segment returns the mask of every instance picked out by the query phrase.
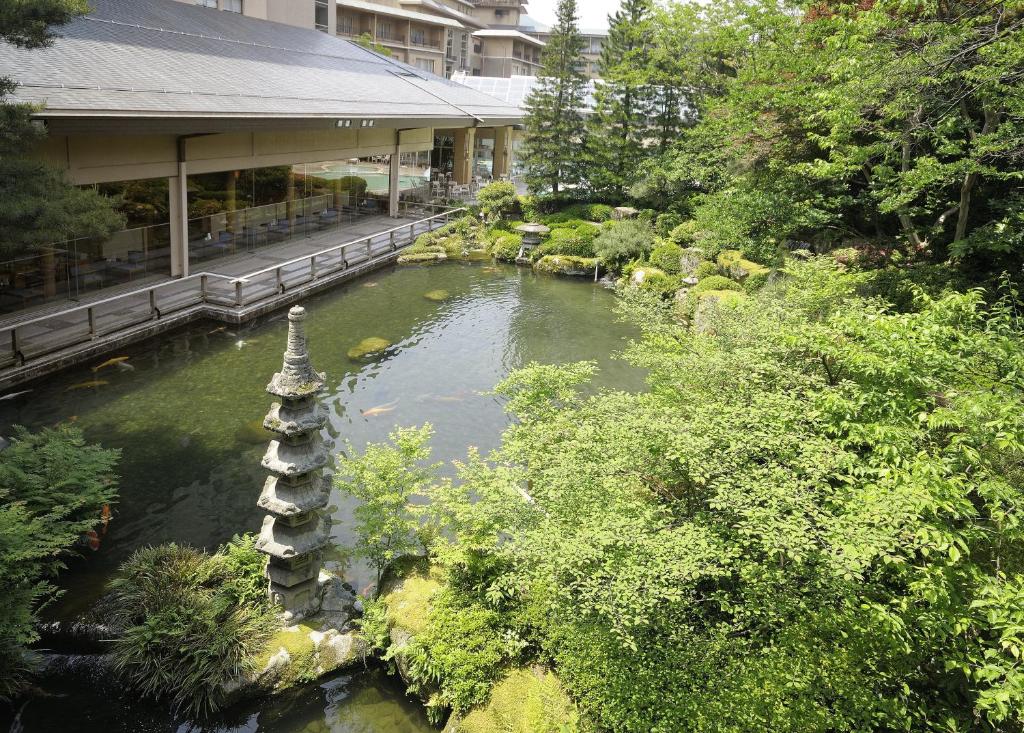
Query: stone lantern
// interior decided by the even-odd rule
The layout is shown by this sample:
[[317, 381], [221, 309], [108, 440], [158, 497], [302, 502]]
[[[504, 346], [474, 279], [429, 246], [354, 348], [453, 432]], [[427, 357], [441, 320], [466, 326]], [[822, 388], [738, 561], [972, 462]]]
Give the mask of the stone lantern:
[[521, 247], [516, 259], [517, 264], [530, 264], [529, 253], [532, 249], [540, 245], [543, 237], [551, 232], [550, 228], [541, 224], [530, 223], [519, 226], [516, 230], [524, 235]]
[[267, 392], [281, 400], [273, 404], [263, 426], [277, 436], [270, 444], [261, 464], [270, 474], [257, 504], [267, 512], [256, 547], [269, 556], [266, 574], [269, 580], [268, 592], [271, 600], [282, 607], [286, 620], [299, 620], [319, 611], [319, 581], [323, 549], [330, 540], [330, 517], [322, 513], [329, 501], [330, 479], [323, 474], [329, 458], [321, 433], [328, 417], [316, 398], [324, 388], [325, 374], [314, 372], [308, 356], [304, 324], [306, 313], [304, 308], [294, 306], [289, 313], [288, 340], [282, 370], [274, 376], [267, 388]]

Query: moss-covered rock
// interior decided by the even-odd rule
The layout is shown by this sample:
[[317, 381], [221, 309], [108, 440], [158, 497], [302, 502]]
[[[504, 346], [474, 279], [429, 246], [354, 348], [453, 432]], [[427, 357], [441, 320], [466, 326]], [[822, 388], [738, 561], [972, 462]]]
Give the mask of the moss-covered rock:
[[719, 255], [717, 261], [718, 265], [734, 279], [741, 281], [745, 280], [749, 276], [756, 274], [768, 274], [769, 268], [744, 258], [739, 250], [724, 250]]
[[563, 276], [584, 277], [593, 275], [598, 263], [597, 258], [588, 258], [563, 255], [549, 255], [543, 257], [534, 264], [534, 269], [538, 272]]
[[703, 293], [711, 291], [731, 291], [742, 292], [744, 288], [740, 284], [726, 277], [718, 275], [714, 275], [701, 279], [693, 289], [693, 293]]
[[441, 289], [437, 289], [427, 292], [424, 296], [425, 298], [434, 302], [443, 302], [449, 299], [450, 295], [449, 291]]
[[251, 682], [257, 687], [268, 691], [277, 692], [298, 685], [312, 682], [327, 674], [351, 667], [362, 661], [368, 652], [367, 645], [355, 631], [341, 632], [314, 620], [282, 629], [271, 639], [262, 655], [257, 660], [258, 676]]
[[365, 339], [355, 346], [348, 350], [347, 355], [350, 359], [361, 361], [371, 360], [379, 357], [392, 345], [391, 342], [379, 337], [370, 337]]
[[448, 255], [444, 251], [433, 252], [407, 252], [398, 257], [398, 264], [419, 264], [444, 261], [448, 259]]
[[576, 706], [566, 693], [559, 680], [552, 672], [539, 668], [513, 670], [493, 688], [489, 702], [484, 706], [473, 710], [461, 719], [453, 718], [445, 728], [445, 733], [580, 733], [591, 729], [582, 722]]

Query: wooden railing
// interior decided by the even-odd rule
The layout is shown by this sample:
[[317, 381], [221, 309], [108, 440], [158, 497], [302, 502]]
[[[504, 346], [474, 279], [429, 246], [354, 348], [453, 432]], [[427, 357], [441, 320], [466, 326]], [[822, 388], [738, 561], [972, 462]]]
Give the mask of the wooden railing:
[[[233, 307], [253, 305], [298, 287], [366, 263], [414, 243], [417, 237], [449, 222], [451, 218], [466, 209], [445, 209], [431, 216], [239, 276], [203, 272], [122, 293], [81, 305], [0, 326], [0, 344], [7, 343], [7, 349], [0, 348], [0, 367], [20, 366], [34, 359], [85, 343], [194, 307], [206, 304]], [[438, 208], [427, 204], [410, 204], [406, 209]]]

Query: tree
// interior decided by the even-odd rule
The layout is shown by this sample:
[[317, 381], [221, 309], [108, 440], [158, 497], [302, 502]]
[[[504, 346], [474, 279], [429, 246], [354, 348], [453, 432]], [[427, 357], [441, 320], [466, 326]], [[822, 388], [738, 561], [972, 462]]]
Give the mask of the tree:
[[557, 20], [541, 58], [542, 65], [536, 86], [526, 102], [526, 139], [522, 157], [527, 171], [527, 181], [532, 191], [539, 192], [548, 189], [556, 195], [562, 185], [578, 185], [583, 178], [582, 155], [586, 142], [586, 128], [583, 115], [587, 83], [580, 69], [585, 41], [578, 30], [577, 0], [560, 0], [557, 10]]
[[96, 528], [103, 516], [103, 507], [113, 503], [118, 493], [114, 472], [120, 452], [86, 444], [79, 430], [71, 428], [47, 429], [34, 434], [17, 427], [9, 447], [0, 453], [0, 585], [3, 589], [0, 599], [0, 699], [6, 699], [17, 693], [26, 681], [33, 665], [25, 647], [38, 638], [34, 626], [38, 609], [58, 594], [51, 580], [64, 566], [64, 559], [83, 534]]
[[416, 496], [425, 496], [437, 476], [438, 464], [422, 465], [431, 455], [429, 443], [434, 429], [428, 424], [420, 428], [400, 428], [389, 435], [390, 444], [370, 444], [361, 456], [351, 457], [339, 456], [335, 484], [338, 489], [360, 501], [354, 512], [357, 541], [353, 551], [354, 555], [368, 560], [376, 570], [378, 590], [383, 572], [391, 562], [422, 547], [416, 536], [420, 525], [411, 501]]
[[596, 192], [618, 199], [623, 198], [646, 154], [645, 150], [650, 132], [649, 120], [655, 109], [649, 71], [653, 43], [652, 0], [624, 0], [621, 9], [609, 18], [610, 28], [599, 61], [601, 79], [595, 90], [596, 108], [589, 122], [588, 153], [587, 159], [589, 184]]
[[[71, 185], [61, 171], [29, 156], [46, 134], [32, 120], [33, 109], [30, 105], [11, 103], [7, 98], [16, 88], [16, 83], [8, 77], [0, 77], [0, 199], [4, 204], [0, 209], [0, 253], [8, 256], [74, 237], [106, 236], [123, 226], [124, 218], [113, 209], [115, 201], [92, 190]], [[26, 49], [45, 47], [53, 41], [53, 27], [64, 24], [89, 10], [84, 0], [11, 0], [0, 5], [0, 39]]]

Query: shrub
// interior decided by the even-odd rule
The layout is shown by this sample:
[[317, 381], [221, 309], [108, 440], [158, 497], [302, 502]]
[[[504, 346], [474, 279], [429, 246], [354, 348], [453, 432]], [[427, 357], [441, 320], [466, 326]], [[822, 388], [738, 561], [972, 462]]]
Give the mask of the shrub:
[[567, 255], [576, 257], [591, 258], [595, 257], [593, 239], [589, 239], [578, 236], [571, 230], [561, 230], [568, 233], [562, 236], [554, 236], [533, 251], [532, 256], [534, 260], [547, 255]]
[[536, 271], [550, 274], [572, 276], [585, 276], [593, 273], [598, 264], [598, 259], [564, 255], [548, 255], [540, 258], [533, 266]]
[[719, 269], [716, 263], [711, 261], [703, 261], [698, 264], [693, 276], [701, 280], [713, 276], [719, 275]]
[[728, 291], [743, 292], [743, 287], [738, 283], [726, 277], [719, 275], [712, 275], [701, 279], [693, 289], [693, 293], [700, 293], [710, 291]]
[[669, 237], [672, 232], [682, 224], [682, 216], [673, 212], [667, 212], [657, 216], [655, 223], [655, 228], [658, 235], [664, 237]]
[[504, 181], [498, 181], [487, 185], [480, 190], [477, 197], [481, 210], [487, 222], [491, 223], [510, 218], [518, 212], [520, 208], [519, 201], [514, 183]]
[[358, 176], [345, 176], [338, 179], [335, 185], [339, 191], [348, 193], [355, 198], [362, 198], [366, 193], [368, 186], [366, 179]]
[[659, 270], [648, 270], [644, 278], [638, 287], [639, 290], [656, 294], [663, 297], [673, 295], [680, 286], [679, 278], [668, 274]]
[[84, 533], [98, 530], [104, 507], [115, 502], [117, 487], [114, 472], [120, 453], [85, 443], [81, 430], [64, 426], [32, 433], [15, 426], [10, 446], [0, 453], [0, 575], [3, 591], [0, 595], [0, 699], [8, 699], [19, 692], [29, 678], [34, 663], [26, 648], [39, 637], [34, 629], [38, 607], [56, 596], [58, 591], [50, 581], [64, 567], [63, 560]]
[[626, 263], [632, 260], [645, 258], [652, 251], [655, 242], [653, 229], [648, 223], [638, 220], [629, 220], [619, 222], [603, 229], [594, 242], [595, 253], [610, 267], [620, 268]]
[[517, 232], [504, 233], [499, 230], [493, 234], [487, 248], [488, 252], [495, 258], [503, 261], [514, 262], [522, 245], [523, 235]]
[[679, 274], [681, 271], [682, 249], [679, 245], [669, 242], [663, 242], [652, 250], [649, 258], [652, 265], [670, 274]]
[[458, 258], [473, 249], [479, 247], [482, 234], [482, 228], [479, 222], [472, 216], [464, 216], [434, 231], [419, 236], [414, 244], [404, 251], [402, 259], [407, 262], [413, 262], [421, 260], [420, 255], [438, 255], [442, 254], [450, 258]]
[[763, 270], [749, 275], [743, 282], [743, 287], [746, 292], [751, 293], [761, 289], [769, 280], [771, 272], [767, 270]]
[[588, 206], [588, 215], [586, 218], [592, 221], [601, 223], [609, 221], [613, 218], [614, 210], [612, 206], [604, 204], [592, 204]]
[[693, 246], [696, 241], [696, 236], [695, 223], [691, 220], [682, 223], [673, 228], [668, 237], [670, 241], [682, 247], [686, 247]]
[[255, 660], [280, 624], [264, 593], [255, 594], [255, 585], [263, 583], [262, 559], [256, 551], [253, 538], [237, 538], [213, 557], [199, 550], [172, 544], [140, 549], [120, 567], [120, 575], [111, 585], [111, 613], [113, 624], [123, 632], [113, 643], [112, 656], [114, 667], [134, 689], [147, 696], [170, 699], [175, 708], [193, 714], [204, 714], [217, 710], [225, 700], [225, 686], [255, 672]]

